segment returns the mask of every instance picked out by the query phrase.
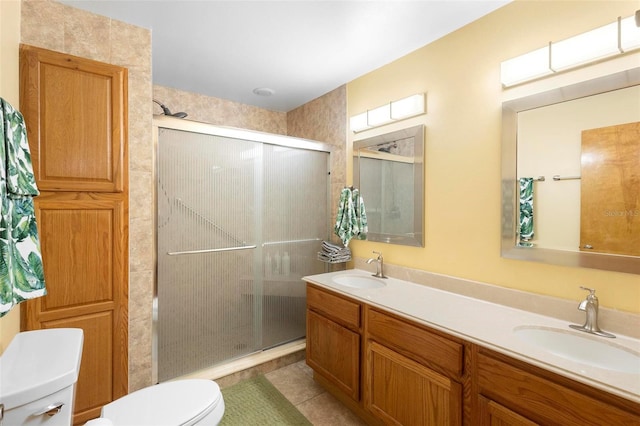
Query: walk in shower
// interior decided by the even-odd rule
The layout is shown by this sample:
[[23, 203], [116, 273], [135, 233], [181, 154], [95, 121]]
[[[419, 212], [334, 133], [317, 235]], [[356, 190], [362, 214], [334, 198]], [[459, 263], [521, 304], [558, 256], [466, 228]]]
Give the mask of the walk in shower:
[[329, 153], [326, 145], [299, 139], [219, 127], [179, 120], [157, 120], [157, 285], [154, 303], [154, 337], [156, 381], [162, 382], [298, 339], [305, 336], [305, 286], [301, 276], [326, 272], [326, 265], [316, 259], [321, 243], [329, 234]]

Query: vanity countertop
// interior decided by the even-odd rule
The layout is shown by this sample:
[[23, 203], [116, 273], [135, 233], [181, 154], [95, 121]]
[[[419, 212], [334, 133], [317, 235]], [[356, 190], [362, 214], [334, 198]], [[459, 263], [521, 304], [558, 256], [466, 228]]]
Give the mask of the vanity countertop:
[[513, 333], [519, 327], [550, 328], [564, 330], [569, 334], [595, 339], [631, 352], [640, 353], [640, 340], [617, 334], [615, 339], [593, 336], [570, 329], [566, 321], [473, 298], [393, 278], [384, 279], [386, 286], [379, 288], [354, 288], [335, 283], [334, 278], [346, 275], [372, 277], [370, 272], [357, 269], [307, 276], [303, 280], [351, 297], [371, 305], [376, 306], [468, 341], [504, 354], [633, 401], [640, 403], [640, 363], [636, 374], [610, 370], [589, 365], [556, 355], [521, 339]]

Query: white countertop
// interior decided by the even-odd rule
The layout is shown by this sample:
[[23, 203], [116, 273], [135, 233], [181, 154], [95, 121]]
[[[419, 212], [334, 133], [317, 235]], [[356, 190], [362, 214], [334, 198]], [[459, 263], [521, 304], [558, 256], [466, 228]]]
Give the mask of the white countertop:
[[603, 343], [625, 348], [640, 354], [640, 340], [616, 334], [615, 340], [571, 330], [566, 321], [521, 310], [393, 278], [384, 279], [385, 287], [370, 289], [362, 289], [344, 286], [334, 282], [333, 278], [342, 275], [358, 275], [370, 277], [372, 273], [357, 269], [349, 270], [303, 277], [305, 281], [327, 288], [374, 306], [380, 307], [454, 336], [515, 358], [622, 397], [640, 403], [640, 363], [636, 374], [609, 370], [577, 362], [551, 353], [537, 346], [522, 340], [513, 333], [514, 327], [525, 326], [559, 329], [571, 334], [602, 340]]

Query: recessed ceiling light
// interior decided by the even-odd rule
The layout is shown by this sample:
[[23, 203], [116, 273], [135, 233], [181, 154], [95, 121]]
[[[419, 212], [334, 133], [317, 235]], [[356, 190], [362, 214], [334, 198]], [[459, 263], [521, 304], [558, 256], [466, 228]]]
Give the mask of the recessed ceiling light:
[[255, 88], [253, 91], [253, 93], [259, 96], [265, 96], [267, 97], [272, 95], [276, 92], [272, 89], [268, 88]]

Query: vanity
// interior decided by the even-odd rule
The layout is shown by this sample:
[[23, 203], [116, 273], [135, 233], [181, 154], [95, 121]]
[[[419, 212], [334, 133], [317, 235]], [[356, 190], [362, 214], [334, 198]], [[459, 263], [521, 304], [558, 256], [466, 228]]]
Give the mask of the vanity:
[[367, 271], [354, 269], [307, 277], [307, 363], [314, 371], [314, 378], [330, 392], [370, 424], [433, 425], [477, 424], [482, 425], [593, 425], [640, 424], [640, 341], [620, 335], [612, 340], [570, 330], [565, 321], [393, 278], [376, 279]]

